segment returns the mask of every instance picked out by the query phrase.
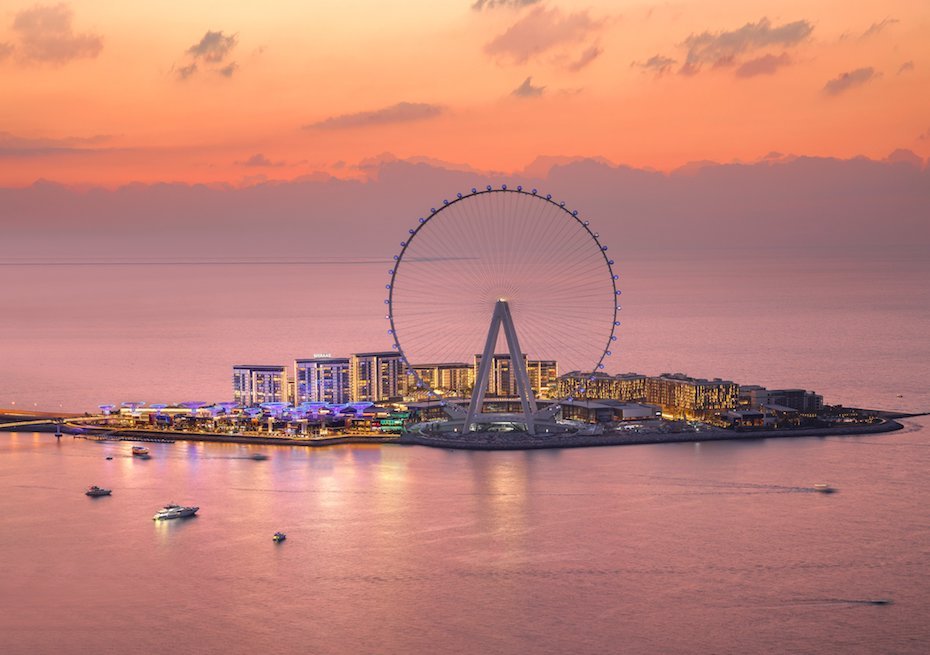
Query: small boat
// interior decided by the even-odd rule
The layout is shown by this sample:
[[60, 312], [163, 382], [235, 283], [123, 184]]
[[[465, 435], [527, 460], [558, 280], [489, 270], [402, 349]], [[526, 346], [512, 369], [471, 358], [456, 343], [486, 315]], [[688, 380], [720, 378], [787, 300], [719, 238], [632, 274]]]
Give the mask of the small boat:
[[106, 460], [112, 460], [113, 458], [113, 456], [108, 456], [107, 455]]
[[174, 503], [170, 503], [166, 505], [153, 516], [153, 520], [164, 520], [180, 518], [192, 516], [200, 509], [196, 506], [180, 506]]
[[258, 453], [251, 455], [251, 459], [258, 461], [263, 461], [269, 459], [268, 455], [261, 453]]
[[816, 483], [813, 487], [815, 491], [822, 493], [835, 493], [836, 489], [825, 483]]
[[112, 490], [103, 488], [96, 485], [92, 485], [85, 491], [85, 495], [93, 497], [108, 496], [112, 494]]
[[150, 451], [146, 447], [142, 446], [132, 446], [132, 454], [137, 456], [148, 455]]
[[278, 531], [280, 532], [275, 532], [273, 536], [273, 541], [277, 543], [284, 541], [286, 538], [286, 534], [282, 532]]

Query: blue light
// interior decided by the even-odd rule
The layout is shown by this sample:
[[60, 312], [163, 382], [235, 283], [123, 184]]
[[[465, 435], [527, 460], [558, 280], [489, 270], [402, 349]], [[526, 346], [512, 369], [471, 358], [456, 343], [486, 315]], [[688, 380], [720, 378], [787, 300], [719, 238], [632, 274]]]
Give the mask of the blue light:
[[618, 280], [619, 279], [619, 275], [615, 274], [614, 273], [613, 278], [614, 280]]
[[398, 345], [393, 343], [392, 348], [396, 350], [398, 349]]
[[507, 186], [508, 185], [504, 184], [501, 186], [502, 190], [507, 190]]
[[608, 264], [612, 266], [615, 263], [614, 260], [608, 260]]
[[620, 290], [616, 290], [616, 295], [621, 295], [622, 293], [622, 291]]
[[401, 247], [406, 247], [407, 243], [408, 242], [404, 241], [400, 243]]
[[604, 369], [605, 368], [604, 364], [598, 364], [598, 368], [600, 369]]
[[431, 213], [435, 214], [437, 210], [435, 208], [431, 208]]
[[408, 229], [409, 234], [413, 235], [415, 232], [415, 230], [414, 229], [410, 229], [409, 231]]
[[602, 246], [601, 249], [602, 251], [606, 251], [608, 250], [608, 246], [604, 245], [606, 246]]
[[391, 275], [393, 275], [395, 271], [393, 270], [395, 269], [391, 269], [387, 272]]
[[611, 356], [612, 354], [612, 352], [610, 351], [606, 351], [606, 356]]
[[577, 217], [579, 211], [575, 210], [571, 212], [574, 217]]
[[621, 322], [619, 321], [615, 321], [614, 324], [616, 326], [620, 326], [621, 324]]
[[387, 289], [391, 289], [391, 285], [390, 284], [386, 284], [385, 287]]
[[611, 337], [611, 341], [615, 341], [617, 340], [617, 336], [616, 335], [612, 335]]
[[399, 255], [394, 255], [393, 258], [395, 260], [399, 260]]
[[394, 334], [394, 330], [392, 329], [387, 330], [388, 334]]

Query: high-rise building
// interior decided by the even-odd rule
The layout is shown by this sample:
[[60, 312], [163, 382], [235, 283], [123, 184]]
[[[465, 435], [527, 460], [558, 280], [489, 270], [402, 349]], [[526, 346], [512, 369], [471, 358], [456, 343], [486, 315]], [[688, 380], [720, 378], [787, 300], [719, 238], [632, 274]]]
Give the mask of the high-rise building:
[[739, 397], [739, 385], [733, 382], [719, 379], [709, 380], [689, 377], [680, 373], [673, 374], [665, 373], [659, 376], [646, 378], [646, 402], [658, 405], [662, 408], [663, 413], [678, 418], [708, 418], [719, 412], [723, 412], [736, 408]]
[[319, 356], [308, 359], [299, 359], [295, 361], [295, 402], [324, 402], [332, 404], [348, 403], [351, 399], [350, 375], [349, 371], [350, 363], [349, 358], [343, 358], [327, 356]]
[[234, 365], [233, 370], [233, 400], [244, 406], [254, 406], [270, 402], [288, 402], [288, 388], [287, 367], [277, 365]]
[[589, 399], [608, 399], [629, 402], [644, 402], [646, 398], [646, 376], [635, 373], [628, 373], [613, 375], [600, 372], [594, 373], [577, 371], [573, 371], [558, 378], [558, 384], [557, 391], [558, 397], [566, 397]]
[[[510, 354], [495, 354], [492, 359], [491, 369], [488, 379], [487, 397], [513, 397], [518, 395], [516, 377], [513, 373]], [[522, 359], [527, 370], [530, 386], [536, 398], [551, 398], [556, 391], [556, 382], [558, 375], [558, 368], [556, 360], [527, 360], [525, 353]], [[473, 380], [477, 378], [477, 373], [481, 363], [482, 355], [476, 354], [474, 358]]]
[[352, 402], [362, 402], [367, 401], [374, 402], [395, 400], [400, 398], [404, 367], [403, 361], [398, 352], [381, 352], [357, 353], [350, 356], [350, 398]]

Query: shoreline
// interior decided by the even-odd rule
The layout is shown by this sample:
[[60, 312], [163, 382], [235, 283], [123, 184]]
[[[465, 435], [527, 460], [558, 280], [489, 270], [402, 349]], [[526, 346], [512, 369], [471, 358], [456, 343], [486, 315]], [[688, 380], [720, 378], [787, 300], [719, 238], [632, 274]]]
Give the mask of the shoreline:
[[[77, 438], [93, 438], [109, 434], [116, 440], [129, 441], [159, 441], [163, 440], [285, 446], [321, 447], [345, 445], [382, 444], [417, 445], [436, 448], [471, 450], [526, 450], [656, 444], [665, 443], [696, 443], [708, 441], [736, 441], [778, 438], [792, 438], [865, 435], [892, 432], [902, 429], [903, 425], [886, 414], [880, 421], [869, 424], [838, 426], [822, 428], [735, 430], [714, 429], [697, 432], [644, 432], [628, 434], [530, 436], [525, 434], [493, 433], [473, 433], [467, 438], [407, 433], [399, 435], [342, 435], [318, 438], [274, 437], [253, 435], [125, 428], [121, 429], [103, 426], [86, 426], [64, 422], [65, 433]], [[40, 425], [6, 428], [2, 419], [11, 417], [5, 413], [0, 418], [0, 431], [49, 432], [54, 430], [54, 422]], [[899, 415], [894, 418], [907, 418]]]

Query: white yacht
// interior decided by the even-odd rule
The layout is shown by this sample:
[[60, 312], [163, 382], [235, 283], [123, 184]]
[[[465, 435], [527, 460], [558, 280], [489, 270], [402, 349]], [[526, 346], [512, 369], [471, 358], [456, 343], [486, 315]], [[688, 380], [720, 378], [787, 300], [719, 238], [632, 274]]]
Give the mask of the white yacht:
[[169, 503], [156, 513], [153, 517], [154, 520], [163, 520], [179, 518], [193, 516], [199, 509], [199, 507], [193, 506], [180, 506], [173, 503]]

